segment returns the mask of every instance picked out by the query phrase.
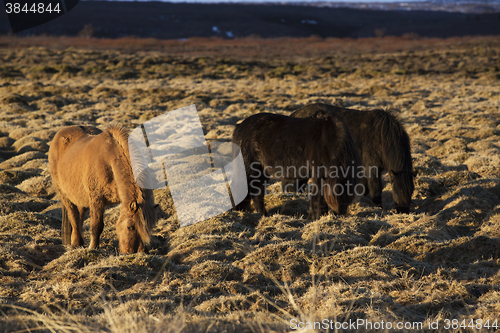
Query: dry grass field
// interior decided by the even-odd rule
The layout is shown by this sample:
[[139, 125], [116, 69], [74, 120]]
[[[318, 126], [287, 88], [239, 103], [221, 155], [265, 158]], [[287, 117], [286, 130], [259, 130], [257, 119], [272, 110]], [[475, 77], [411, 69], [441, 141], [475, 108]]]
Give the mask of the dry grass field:
[[[386, 323], [420, 323], [430, 332], [429, 322], [439, 321], [439, 331], [446, 331], [446, 320], [454, 320], [460, 331], [480, 331], [478, 323], [500, 324], [500, 38], [492, 37], [445, 39], [421, 39], [411, 36], [370, 39], [192, 39], [183, 42], [148, 39], [0, 38], [0, 332], [291, 332], [294, 323], [330, 320], [341, 323], [363, 319], [386, 326], [372, 331], [390, 331]], [[411, 214], [397, 214], [392, 208], [391, 185], [387, 184], [383, 193], [384, 209], [372, 206], [366, 197], [351, 207], [348, 216], [326, 215], [315, 221], [307, 219], [308, 202], [304, 196], [275, 194], [265, 197], [269, 216], [231, 211], [188, 227], [179, 228], [171, 198], [165, 190], [155, 190], [155, 200], [162, 207], [149, 254], [119, 255], [114, 223], [120, 207], [108, 208], [99, 250], [63, 248], [60, 237], [61, 209], [50, 178], [46, 153], [57, 130], [65, 125], [93, 125], [104, 129], [114, 121], [132, 128], [164, 112], [195, 103], [208, 139], [229, 140], [236, 122], [259, 111], [285, 114], [314, 101], [361, 109], [383, 108], [398, 114], [410, 136], [416, 179]], [[83, 236], [89, 242], [88, 221]], [[307, 331], [332, 331], [318, 328]]]

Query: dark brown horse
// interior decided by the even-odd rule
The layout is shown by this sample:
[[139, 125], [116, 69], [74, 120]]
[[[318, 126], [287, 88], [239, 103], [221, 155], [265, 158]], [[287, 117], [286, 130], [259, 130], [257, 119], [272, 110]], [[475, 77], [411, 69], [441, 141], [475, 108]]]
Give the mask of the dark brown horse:
[[324, 104], [310, 104], [292, 113], [292, 117], [305, 117], [316, 116], [318, 112], [334, 114], [342, 117], [348, 125], [361, 156], [366, 173], [364, 182], [367, 186], [373, 202], [378, 205], [382, 205], [382, 172], [387, 171], [393, 187], [392, 193], [396, 209], [399, 213], [408, 213], [414, 188], [414, 177], [409, 137], [403, 126], [395, 116], [383, 110], [361, 111]]
[[250, 201], [252, 200], [257, 211], [265, 215], [264, 198], [267, 183], [270, 177], [277, 179], [311, 179], [313, 184], [310, 194], [310, 218], [317, 219], [321, 214], [320, 198], [322, 193], [330, 209], [340, 214], [345, 214], [349, 205], [355, 197], [354, 188], [358, 184], [357, 171], [361, 164], [361, 160], [349, 130], [342, 118], [332, 114], [324, 114], [305, 119], [299, 119], [281, 115], [266, 113], [261, 113], [249, 117], [237, 126], [233, 133], [232, 141], [240, 147], [245, 165], [247, 179], [248, 195], [236, 208], [242, 210], [250, 210]]
[[116, 227], [120, 253], [144, 252], [145, 244], [149, 243], [151, 231], [156, 222], [156, 215], [152, 190], [143, 189], [136, 184], [131, 166], [128, 145], [128, 132], [121, 126], [111, 126], [104, 132], [94, 127], [84, 126], [70, 126], [62, 129], [55, 135], [49, 150], [49, 163], [53, 181], [61, 198], [63, 209], [62, 236], [64, 244], [74, 247], [83, 246], [84, 242], [81, 234], [85, 212], [90, 209], [91, 229], [90, 249], [97, 249], [104, 225], [103, 221], [104, 207], [122, 202], [120, 212]]

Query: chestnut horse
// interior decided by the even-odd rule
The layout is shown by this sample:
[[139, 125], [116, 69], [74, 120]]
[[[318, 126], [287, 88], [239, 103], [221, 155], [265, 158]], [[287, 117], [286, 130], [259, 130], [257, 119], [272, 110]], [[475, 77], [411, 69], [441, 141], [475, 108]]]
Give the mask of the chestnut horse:
[[240, 147], [244, 162], [247, 177], [248, 195], [235, 209], [248, 210], [252, 199], [257, 211], [265, 215], [264, 200], [264, 195], [269, 177], [280, 179], [296, 179], [303, 180], [312, 179], [314, 190], [310, 192], [310, 218], [317, 219], [321, 214], [321, 193], [330, 208], [337, 213], [345, 214], [349, 205], [355, 199], [354, 188], [358, 181], [358, 168], [362, 166], [361, 159], [353, 139], [347, 126], [341, 117], [331, 114], [320, 114], [316, 117], [311, 117], [304, 119], [294, 118], [282, 115], [266, 113], [260, 113], [247, 118], [234, 129], [232, 141]]
[[156, 222], [156, 217], [153, 194], [152, 190], [143, 189], [136, 184], [131, 166], [128, 145], [128, 132], [123, 127], [115, 125], [110, 127], [104, 132], [94, 127], [86, 126], [69, 126], [58, 131], [51, 144], [49, 151], [49, 164], [53, 182], [61, 198], [63, 209], [62, 234], [63, 244], [74, 247], [83, 246], [82, 227], [85, 213], [90, 209], [90, 221], [91, 236], [90, 249], [96, 249], [99, 245], [99, 239], [104, 227], [103, 218], [105, 206], [121, 203], [120, 215], [116, 223], [116, 230], [119, 242], [120, 253], [145, 252], [145, 244], [149, 243], [151, 231]]

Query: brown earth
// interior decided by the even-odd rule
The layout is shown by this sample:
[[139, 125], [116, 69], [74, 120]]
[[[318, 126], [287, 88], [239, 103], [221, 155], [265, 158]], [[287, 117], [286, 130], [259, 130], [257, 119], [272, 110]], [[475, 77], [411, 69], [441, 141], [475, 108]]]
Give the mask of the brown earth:
[[[283, 332], [291, 329], [291, 320], [306, 321], [365, 319], [374, 322], [420, 322], [430, 331], [427, 320], [436, 321], [445, 332], [445, 318], [469, 325], [472, 318], [491, 325], [500, 318], [500, 179], [500, 66], [500, 43], [497, 37], [450, 39], [424, 39], [392, 38], [351, 40], [337, 39], [222, 40], [194, 39], [184, 42], [131, 39], [110, 40], [58, 38], [23, 39], [2, 37], [0, 45], [0, 157], [0, 331], [103, 332]], [[113, 121], [133, 128], [159, 114], [195, 103], [208, 139], [229, 140], [236, 122], [259, 111], [285, 114], [314, 101], [361, 109], [381, 107], [400, 116], [411, 138], [414, 166], [418, 173], [410, 215], [396, 214], [392, 207], [391, 186], [387, 183], [383, 195], [385, 209], [372, 206], [366, 197], [351, 207], [348, 217], [327, 215], [316, 221], [306, 219], [308, 203], [305, 197], [271, 194], [265, 198], [270, 217], [232, 211], [187, 227], [179, 228], [170, 196], [164, 189], [154, 191], [162, 212], [148, 254], [118, 255], [114, 226], [120, 207], [107, 209], [100, 249], [65, 250], [60, 239], [61, 211], [47, 165], [47, 150], [56, 131], [66, 125], [94, 125], [104, 129]], [[84, 235], [88, 245], [89, 236], [87, 220]]]

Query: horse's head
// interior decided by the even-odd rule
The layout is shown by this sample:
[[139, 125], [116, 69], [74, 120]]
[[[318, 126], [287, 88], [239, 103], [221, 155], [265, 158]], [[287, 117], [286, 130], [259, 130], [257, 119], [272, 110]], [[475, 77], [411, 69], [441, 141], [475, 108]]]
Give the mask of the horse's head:
[[326, 181], [323, 181], [323, 195], [328, 205], [332, 210], [338, 214], [343, 215], [347, 214], [347, 209], [354, 199], [353, 190], [352, 186], [356, 184], [349, 181], [348, 185], [346, 181], [339, 181], [339, 178], [326, 178]]
[[414, 184], [413, 179], [415, 175], [414, 172], [408, 171], [402, 171], [396, 172], [392, 170], [388, 172], [390, 181], [393, 187], [392, 194], [393, 192], [393, 198], [395, 205], [397, 213], [409, 213], [410, 209], [411, 198], [414, 190]]
[[143, 205], [139, 205], [135, 200], [128, 203], [123, 202], [116, 228], [119, 244], [119, 249], [121, 254], [127, 254], [145, 251], [145, 243], [149, 243], [149, 235], [144, 236], [144, 225], [146, 224], [144, 220], [144, 209]]

